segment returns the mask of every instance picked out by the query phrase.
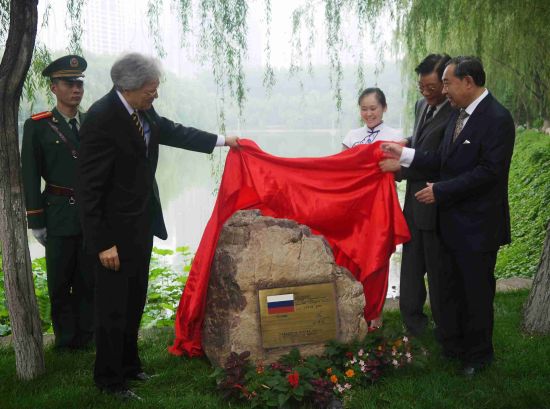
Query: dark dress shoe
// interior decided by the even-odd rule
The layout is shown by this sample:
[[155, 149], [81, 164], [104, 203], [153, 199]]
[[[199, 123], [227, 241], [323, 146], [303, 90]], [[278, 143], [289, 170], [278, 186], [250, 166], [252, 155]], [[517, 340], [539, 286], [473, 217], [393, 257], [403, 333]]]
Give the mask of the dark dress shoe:
[[463, 376], [468, 377], [472, 377], [474, 376], [488, 367], [491, 363], [489, 360], [488, 362], [474, 363], [468, 363], [464, 364], [460, 372]]
[[116, 390], [104, 390], [104, 392], [117, 398], [118, 399], [126, 401], [131, 400], [140, 401], [144, 400], [142, 398], [131, 390], [129, 389], [120, 389]]
[[478, 373], [479, 369], [477, 369], [473, 366], [466, 366], [462, 368], [460, 373], [465, 377], [472, 377]]
[[151, 379], [157, 375], [150, 375], [144, 372], [140, 372], [138, 373], [127, 377], [127, 379], [131, 380], [142, 381], [147, 381]]

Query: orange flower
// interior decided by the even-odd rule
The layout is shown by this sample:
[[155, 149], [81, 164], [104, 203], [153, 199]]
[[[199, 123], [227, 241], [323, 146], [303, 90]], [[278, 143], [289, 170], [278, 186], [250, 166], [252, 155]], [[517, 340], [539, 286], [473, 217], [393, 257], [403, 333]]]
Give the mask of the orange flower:
[[353, 369], [349, 369], [345, 372], [345, 376], [348, 378], [352, 378], [355, 374], [354, 370]]
[[327, 374], [330, 375], [332, 374], [332, 368], [327, 368], [326, 371]]
[[335, 384], [338, 382], [338, 377], [336, 375], [332, 375], [330, 378], [331, 382]]

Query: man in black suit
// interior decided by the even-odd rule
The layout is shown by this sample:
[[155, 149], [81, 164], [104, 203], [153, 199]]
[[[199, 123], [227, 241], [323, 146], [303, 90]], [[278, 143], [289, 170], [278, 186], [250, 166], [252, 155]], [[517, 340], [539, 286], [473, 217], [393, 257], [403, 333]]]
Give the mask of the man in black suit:
[[139, 54], [128, 54], [117, 60], [110, 71], [114, 86], [108, 94], [93, 104], [80, 131], [81, 140], [78, 165], [77, 196], [80, 206], [85, 245], [88, 251], [97, 256], [95, 269], [96, 289], [95, 321], [96, 353], [94, 381], [101, 390], [126, 399], [141, 399], [127, 387], [127, 380], [147, 380], [150, 376], [143, 372], [137, 345], [138, 331], [147, 293], [149, 266], [153, 237], [167, 238], [155, 176], [160, 144], [207, 153], [211, 153], [215, 146], [237, 146], [237, 138], [220, 136], [180, 125], [158, 115], [152, 104], [158, 96], [157, 92], [161, 70], [157, 61]]
[[[436, 205], [420, 203], [413, 195], [423, 189], [428, 181], [433, 182], [438, 180], [438, 171], [421, 170], [402, 167], [396, 159], [387, 159], [380, 164], [383, 170], [397, 172], [396, 178], [407, 179], [404, 208], [404, 213], [411, 235], [411, 240], [404, 244], [401, 264], [399, 305], [402, 318], [408, 332], [414, 335], [421, 335], [427, 327], [428, 319], [423, 310], [427, 294], [423, 276], [427, 275], [428, 280], [430, 304], [434, 321], [437, 327], [440, 321], [439, 316], [438, 267], [440, 256], [440, 244], [436, 229]], [[453, 109], [444, 94], [442, 78], [446, 63], [451, 59], [447, 54], [430, 54], [414, 69], [418, 76], [418, 88], [423, 97], [416, 102], [414, 130], [411, 138], [408, 138], [407, 146], [423, 151], [436, 152], [443, 138], [446, 126]]]
[[493, 302], [495, 290], [494, 268], [499, 247], [510, 242], [510, 228], [507, 186], [509, 170], [515, 138], [514, 122], [510, 114], [485, 88], [485, 74], [481, 61], [474, 57], [457, 57], [449, 61], [443, 75], [444, 92], [452, 105], [461, 109], [452, 115], [445, 131], [445, 137], [437, 153], [417, 151], [396, 145], [385, 144], [381, 147], [390, 157], [399, 158], [402, 165], [417, 168], [440, 169], [440, 181], [429, 184], [414, 196], [422, 203], [437, 203], [438, 230], [442, 243], [442, 255], [443, 265], [439, 282], [441, 300], [439, 338], [445, 356], [459, 358], [462, 362], [464, 375], [472, 375], [492, 362], [494, 354], [492, 341], [493, 319]]

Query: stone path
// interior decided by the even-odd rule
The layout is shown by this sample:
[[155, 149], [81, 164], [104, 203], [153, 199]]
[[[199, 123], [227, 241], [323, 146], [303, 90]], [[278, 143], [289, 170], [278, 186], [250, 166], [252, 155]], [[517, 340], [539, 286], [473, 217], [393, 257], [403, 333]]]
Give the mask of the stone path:
[[[512, 277], [513, 278], [499, 279], [497, 280], [496, 287], [497, 292], [504, 292], [517, 290], [524, 289], [530, 289], [532, 285], [532, 278]], [[399, 298], [387, 298], [384, 308], [384, 311], [398, 310], [399, 306], [398, 301], [399, 303]]]

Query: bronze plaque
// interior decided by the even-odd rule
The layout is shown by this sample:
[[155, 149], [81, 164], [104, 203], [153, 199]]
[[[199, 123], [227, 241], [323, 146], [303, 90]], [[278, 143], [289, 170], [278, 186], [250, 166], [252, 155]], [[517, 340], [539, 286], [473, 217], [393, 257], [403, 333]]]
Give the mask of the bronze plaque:
[[334, 283], [329, 283], [259, 290], [260, 316], [261, 320], [262, 342], [264, 348], [270, 348], [324, 342], [336, 338], [337, 332], [337, 321]]

